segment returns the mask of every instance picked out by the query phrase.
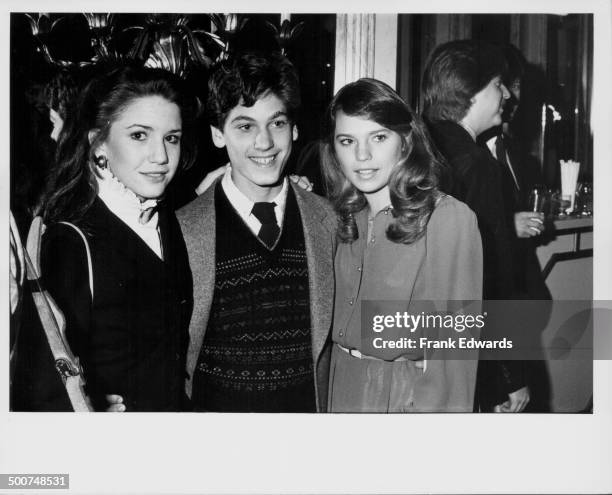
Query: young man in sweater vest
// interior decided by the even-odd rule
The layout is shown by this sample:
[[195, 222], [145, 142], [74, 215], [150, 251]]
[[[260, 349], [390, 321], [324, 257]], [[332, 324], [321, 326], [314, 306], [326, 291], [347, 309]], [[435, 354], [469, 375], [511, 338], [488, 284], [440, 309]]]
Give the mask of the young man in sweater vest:
[[329, 363], [329, 335], [333, 302], [333, 259], [336, 225], [334, 214], [326, 200], [292, 185], [285, 177], [285, 167], [298, 132], [295, 121], [300, 102], [298, 77], [292, 64], [282, 55], [244, 53], [219, 64], [210, 77], [208, 107], [213, 141], [217, 147], [227, 149], [230, 167], [216, 183], [177, 214], [186, 241], [193, 278], [194, 310], [190, 325], [186, 391], [196, 411], [237, 412], [321, 412], [326, 410]]

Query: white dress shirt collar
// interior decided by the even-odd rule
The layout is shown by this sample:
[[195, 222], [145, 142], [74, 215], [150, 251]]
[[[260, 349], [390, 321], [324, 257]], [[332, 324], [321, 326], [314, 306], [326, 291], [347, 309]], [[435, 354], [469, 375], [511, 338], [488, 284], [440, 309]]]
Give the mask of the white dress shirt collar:
[[[493, 156], [499, 162], [503, 164], [504, 160], [497, 156], [497, 139], [501, 139], [501, 136], [494, 136], [485, 143]], [[509, 170], [510, 171], [517, 189], [520, 190], [520, 187], [507, 151], [506, 152], [506, 159], [505, 161]]]
[[[230, 203], [256, 236], [261, 228], [261, 223], [252, 213], [252, 209], [255, 203], [237, 188], [231, 176], [231, 168], [229, 165], [221, 181], [221, 185]], [[270, 201], [276, 203], [274, 210], [279, 227], [282, 228], [288, 190], [288, 185], [287, 178], [284, 178], [281, 190], [277, 196]]]

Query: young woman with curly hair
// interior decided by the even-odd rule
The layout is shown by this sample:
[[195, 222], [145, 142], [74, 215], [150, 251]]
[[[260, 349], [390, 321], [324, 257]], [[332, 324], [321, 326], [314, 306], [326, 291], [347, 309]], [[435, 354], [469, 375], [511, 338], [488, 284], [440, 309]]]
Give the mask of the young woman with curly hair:
[[[404, 101], [386, 84], [374, 79], [361, 79], [344, 87], [335, 95], [328, 112], [329, 131], [322, 147], [322, 163], [329, 197], [338, 215], [340, 244], [335, 258], [336, 293], [335, 300], [329, 410], [333, 412], [472, 412], [476, 365], [474, 360], [428, 359], [427, 354], [417, 349], [378, 348], [372, 344], [372, 328], [362, 328], [362, 301], [400, 301], [406, 310], [418, 302], [480, 299], [482, 286], [482, 264], [481, 243], [475, 216], [467, 206], [437, 189], [438, 171], [441, 165], [421, 121]], [[394, 338], [411, 337], [410, 330], [393, 333]]]

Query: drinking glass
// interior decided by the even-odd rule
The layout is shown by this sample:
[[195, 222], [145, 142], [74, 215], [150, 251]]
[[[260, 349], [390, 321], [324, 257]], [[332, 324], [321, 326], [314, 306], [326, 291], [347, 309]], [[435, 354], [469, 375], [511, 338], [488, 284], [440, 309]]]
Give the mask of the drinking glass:
[[548, 204], [550, 200], [548, 193], [545, 187], [541, 185], [535, 185], [531, 190], [529, 195], [528, 202], [528, 211], [535, 212], [544, 213]]
[[588, 182], [583, 183], [579, 185], [577, 193], [577, 206], [576, 211], [578, 215], [583, 216], [593, 216], [593, 189], [592, 184]]

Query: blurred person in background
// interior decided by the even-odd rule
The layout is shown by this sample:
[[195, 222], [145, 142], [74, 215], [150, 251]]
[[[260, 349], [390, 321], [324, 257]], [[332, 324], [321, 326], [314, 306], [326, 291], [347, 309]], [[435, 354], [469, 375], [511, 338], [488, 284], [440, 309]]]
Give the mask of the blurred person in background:
[[537, 186], [543, 187], [543, 178], [537, 160], [527, 152], [527, 144], [514, 131], [519, 115], [523, 82], [527, 68], [527, 63], [520, 51], [512, 45], [505, 45], [503, 49], [507, 66], [503, 81], [509, 91], [509, 97], [504, 106], [501, 125], [490, 129], [479, 137], [479, 142], [484, 142], [501, 166], [504, 203], [507, 207], [508, 220], [515, 234], [513, 238], [514, 248], [514, 265], [515, 285], [518, 297], [543, 300], [550, 300], [551, 296], [542, 276], [541, 270], [535, 251], [537, 239], [545, 229], [545, 215], [543, 211], [531, 211], [529, 203], [531, 190]]
[[[504, 83], [505, 65], [503, 53], [499, 47], [491, 43], [472, 40], [459, 40], [442, 44], [435, 48], [428, 58], [423, 76], [422, 87], [424, 102], [423, 112], [434, 141], [447, 162], [448, 169], [440, 188], [467, 204], [476, 214], [482, 241], [484, 263], [483, 278], [483, 300], [512, 300], [517, 294], [514, 271], [514, 230], [508, 221], [511, 206], [503, 201], [502, 167], [486, 147], [478, 144], [478, 136], [493, 127], [501, 125], [504, 106], [511, 95]], [[480, 360], [478, 370], [475, 411], [518, 412], [523, 411], [530, 399], [524, 363], [520, 361], [494, 361]]]

